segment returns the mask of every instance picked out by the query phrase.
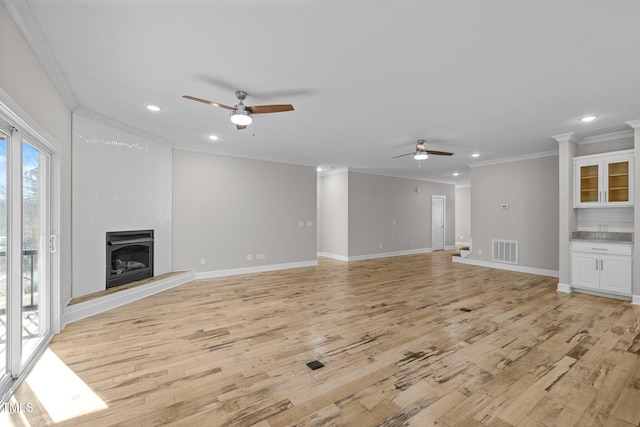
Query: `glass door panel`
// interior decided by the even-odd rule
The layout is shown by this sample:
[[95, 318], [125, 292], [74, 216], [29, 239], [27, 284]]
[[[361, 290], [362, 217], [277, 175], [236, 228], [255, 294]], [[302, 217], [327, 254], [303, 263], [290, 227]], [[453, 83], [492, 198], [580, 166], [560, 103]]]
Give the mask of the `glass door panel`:
[[593, 164], [595, 165], [580, 166], [580, 203], [599, 202], [599, 191], [598, 187], [599, 183], [598, 168], [598, 164]]
[[629, 164], [628, 160], [623, 162], [611, 163], [608, 164], [608, 202], [629, 202]]
[[7, 171], [6, 167], [7, 163], [7, 149], [8, 135], [0, 131], [0, 378], [4, 378], [7, 373], [8, 356], [7, 345], [7, 313], [7, 245]]
[[21, 315], [22, 359], [23, 363], [28, 359], [48, 330], [46, 307], [47, 271], [46, 257], [47, 249], [47, 217], [46, 176], [47, 158], [33, 146], [23, 140], [22, 145], [22, 248], [21, 301], [22, 317]]

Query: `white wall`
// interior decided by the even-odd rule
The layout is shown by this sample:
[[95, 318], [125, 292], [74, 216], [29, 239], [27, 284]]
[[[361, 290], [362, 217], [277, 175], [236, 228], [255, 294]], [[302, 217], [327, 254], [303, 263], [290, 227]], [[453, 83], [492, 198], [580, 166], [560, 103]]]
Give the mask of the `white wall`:
[[455, 233], [456, 244], [463, 245], [470, 245], [471, 229], [471, 191], [470, 187], [465, 187], [463, 188], [456, 188], [455, 193]]
[[[317, 262], [316, 229], [316, 207], [317, 173], [314, 167], [246, 159], [180, 150], [173, 150], [173, 261], [175, 270], [189, 269], [201, 273], [214, 273], [222, 270], [255, 269]], [[264, 254], [266, 259], [256, 259], [256, 254]], [[247, 260], [247, 255], [252, 255], [252, 260]]]
[[62, 309], [71, 297], [71, 284], [72, 280], [71, 267], [71, 112], [51, 81], [21, 32], [9, 14], [4, 3], [0, 1], [0, 48], [3, 63], [0, 67], [0, 87], [41, 127], [62, 147], [58, 154], [60, 159], [60, 230], [52, 230], [58, 237], [60, 260], [60, 301]]
[[168, 147], [139, 137], [74, 113], [73, 120], [73, 276], [73, 296], [77, 297], [106, 289], [106, 233], [112, 231], [154, 229], [154, 274], [158, 275], [172, 271], [172, 150]]

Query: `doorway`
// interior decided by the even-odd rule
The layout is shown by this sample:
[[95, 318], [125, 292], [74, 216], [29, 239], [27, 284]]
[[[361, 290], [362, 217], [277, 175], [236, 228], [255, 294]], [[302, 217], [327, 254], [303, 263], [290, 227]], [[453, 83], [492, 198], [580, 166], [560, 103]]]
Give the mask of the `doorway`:
[[436, 195], [431, 196], [432, 201], [431, 220], [431, 246], [432, 250], [444, 250], [445, 246], [445, 216], [446, 196]]

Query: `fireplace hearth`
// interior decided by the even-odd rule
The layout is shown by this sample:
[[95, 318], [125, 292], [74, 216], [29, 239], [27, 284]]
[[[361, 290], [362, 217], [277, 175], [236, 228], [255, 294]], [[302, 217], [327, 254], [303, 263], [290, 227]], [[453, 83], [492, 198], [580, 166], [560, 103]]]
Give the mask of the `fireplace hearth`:
[[106, 289], [146, 278], [153, 277], [153, 262], [154, 230], [135, 230], [129, 231], [106, 232]]

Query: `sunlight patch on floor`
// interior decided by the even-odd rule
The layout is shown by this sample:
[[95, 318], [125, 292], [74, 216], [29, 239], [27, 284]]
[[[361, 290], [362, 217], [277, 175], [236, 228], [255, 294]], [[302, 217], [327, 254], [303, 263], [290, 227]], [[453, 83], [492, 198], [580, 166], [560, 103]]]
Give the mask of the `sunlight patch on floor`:
[[35, 365], [26, 381], [53, 421], [57, 423], [87, 414], [107, 409], [108, 405], [85, 383], [48, 348]]

